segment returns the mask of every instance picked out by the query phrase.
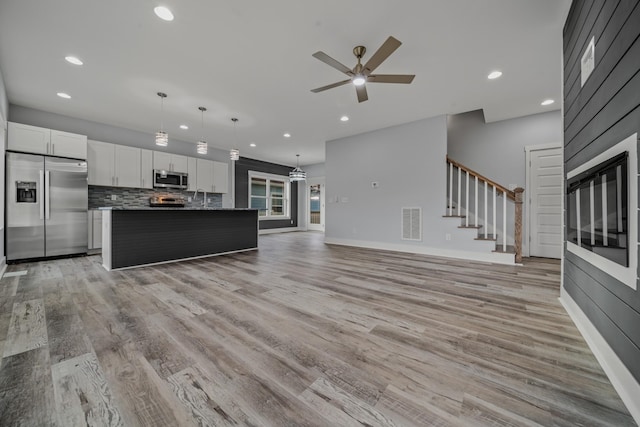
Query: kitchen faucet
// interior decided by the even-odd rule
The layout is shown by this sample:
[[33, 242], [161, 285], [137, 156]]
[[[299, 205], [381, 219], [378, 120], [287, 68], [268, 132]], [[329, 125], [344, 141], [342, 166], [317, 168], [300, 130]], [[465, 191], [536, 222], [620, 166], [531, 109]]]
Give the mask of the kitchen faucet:
[[207, 206], [207, 194], [205, 190], [199, 188], [195, 190], [193, 197], [194, 202], [195, 202], [198, 192], [202, 192], [203, 194], [203, 199], [202, 206], [206, 208]]

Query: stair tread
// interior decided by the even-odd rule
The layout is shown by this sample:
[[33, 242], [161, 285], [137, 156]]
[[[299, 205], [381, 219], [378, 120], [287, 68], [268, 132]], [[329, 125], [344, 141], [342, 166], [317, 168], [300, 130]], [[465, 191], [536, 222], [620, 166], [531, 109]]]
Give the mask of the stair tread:
[[467, 225], [462, 225], [457, 228], [474, 229], [478, 229], [482, 228], [482, 225], [478, 225], [474, 226], [475, 225], [471, 225], [465, 226]]
[[495, 237], [477, 237], [473, 240], [488, 241], [497, 241], [497, 238]]
[[448, 218], [466, 218], [466, 215], [444, 215], [441, 217]]
[[515, 249], [513, 245], [507, 245], [506, 250], [507, 251], [502, 250], [502, 246], [501, 244], [496, 246], [498, 247], [494, 250], [492, 252], [500, 253], [504, 253], [515, 254]]

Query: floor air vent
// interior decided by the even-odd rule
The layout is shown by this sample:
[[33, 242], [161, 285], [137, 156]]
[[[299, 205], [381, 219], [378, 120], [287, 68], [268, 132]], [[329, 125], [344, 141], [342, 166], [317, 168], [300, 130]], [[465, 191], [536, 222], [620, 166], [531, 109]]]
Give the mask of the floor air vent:
[[421, 208], [413, 208], [404, 207], [402, 210], [402, 240], [406, 240], [421, 241]]

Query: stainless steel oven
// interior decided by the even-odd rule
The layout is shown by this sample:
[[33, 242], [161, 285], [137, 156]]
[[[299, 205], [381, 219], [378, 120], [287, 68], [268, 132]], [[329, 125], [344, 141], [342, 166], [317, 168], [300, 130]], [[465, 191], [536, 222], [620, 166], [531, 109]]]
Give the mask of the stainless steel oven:
[[177, 172], [162, 170], [154, 170], [154, 182], [153, 186], [156, 188], [165, 188], [188, 189], [188, 173]]

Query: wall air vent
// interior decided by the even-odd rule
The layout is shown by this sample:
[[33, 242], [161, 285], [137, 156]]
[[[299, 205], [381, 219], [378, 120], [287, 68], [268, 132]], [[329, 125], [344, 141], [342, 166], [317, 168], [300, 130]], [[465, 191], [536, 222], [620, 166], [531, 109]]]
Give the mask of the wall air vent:
[[422, 241], [422, 233], [421, 208], [417, 207], [412, 208], [408, 207], [402, 207], [402, 216], [401, 220], [402, 224], [402, 240]]

